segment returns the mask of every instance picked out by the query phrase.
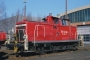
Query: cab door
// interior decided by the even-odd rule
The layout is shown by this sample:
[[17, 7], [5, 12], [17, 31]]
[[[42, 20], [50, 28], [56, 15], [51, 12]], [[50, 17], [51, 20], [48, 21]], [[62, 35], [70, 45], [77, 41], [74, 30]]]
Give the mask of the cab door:
[[26, 26], [20, 26], [16, 28], [16, 31], [17, 37], [19, 41], [20, 43], [20, 41], [24, 42], [24, 35], [26, 34], [25, 27]]
[[55, 35], [54, 34], [55, 37], [56, 42], [58, 40], [60, 40], [60, 23], [59, 18], [55, 18], [57, 19], [54, 19], [53, 31]]

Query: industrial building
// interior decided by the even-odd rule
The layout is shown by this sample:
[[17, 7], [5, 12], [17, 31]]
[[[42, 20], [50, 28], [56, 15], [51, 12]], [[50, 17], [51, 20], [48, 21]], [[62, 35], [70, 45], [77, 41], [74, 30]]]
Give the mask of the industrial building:
[[[77, 26], [78, 38], [79, 39], [82, 34], [85, 45], [86, 44], [90, 44], [90, 5], [86, 5], [88, 6], [79, 7], [81, 8], [74, 9], [70, 11], [67, 11], [68, 19], [70, 19], [70, 21], [72, 26]], [[61, 17], [65, 18], [65, 13], [63, 13], [58, 16]]]

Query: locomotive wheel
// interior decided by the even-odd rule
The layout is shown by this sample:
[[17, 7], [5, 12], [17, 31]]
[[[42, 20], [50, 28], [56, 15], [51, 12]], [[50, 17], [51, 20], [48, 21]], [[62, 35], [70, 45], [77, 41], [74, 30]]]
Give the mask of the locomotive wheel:
[[73, 47], [72, 50], [75, 51], [78, 49], [75, 47]]
[[16, 53], [16, 57], [19, 57], [19, 55], [20, 54]]
[[54, 49], [57, 48], [53, 46], [52, 45], [51, 50], [54, 54], [56, 52], [58, 51]]
[[45, 53], [45, 52], [44, 48], [38, 48], [38, 51], [40, 55], [46, 54]]
[[20, 56], [23, 57], [24, 57], [24, 54], [23, 56], [24, 52], [20, 52]]
[[41, 50], [42, 55], [43, 54], [45, 54], [45, 51], [43, 47]]

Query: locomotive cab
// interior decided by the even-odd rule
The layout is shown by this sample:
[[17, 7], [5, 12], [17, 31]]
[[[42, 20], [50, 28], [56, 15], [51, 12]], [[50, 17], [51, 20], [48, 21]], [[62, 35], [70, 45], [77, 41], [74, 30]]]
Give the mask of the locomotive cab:
[[43, 20], [45, 21], [43, 22], [55, 24], [59, 24], [63, 26], [69, 26], [70, 24], [70, 20], [68, 19], [62, 19], [55, 17], [54, 17], [50, 15], [48, 16], [47, 17], [42, 19]]
[[52, 17], [52, 19], [54, 22], [54, 24], [59, 24], [60, 23], [60, 19], [56, 17]]
[[55, 24], [60, 24], [61, 22], [60, 23], [60, 18], [55, 17], [51, 16], [46, 16], [48, 17], [41, 19], [45, 21], [43, 22]]

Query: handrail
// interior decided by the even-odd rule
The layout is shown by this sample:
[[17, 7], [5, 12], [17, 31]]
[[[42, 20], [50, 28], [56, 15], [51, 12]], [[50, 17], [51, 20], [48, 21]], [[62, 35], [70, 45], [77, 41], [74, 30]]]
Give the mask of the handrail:
[[[35, 31], [39, 29], [37, 28], [40, 26], [42, 26], [44, 29], [44, 38], [45, 36], [45, 26], [42, 25], [35, 25], [34, 34], [34, 47], [36, 42], [35, 39], [36, 35], [35, 37]], [[38, 35], [38, 31], [37, 32], [37, 37]]]

